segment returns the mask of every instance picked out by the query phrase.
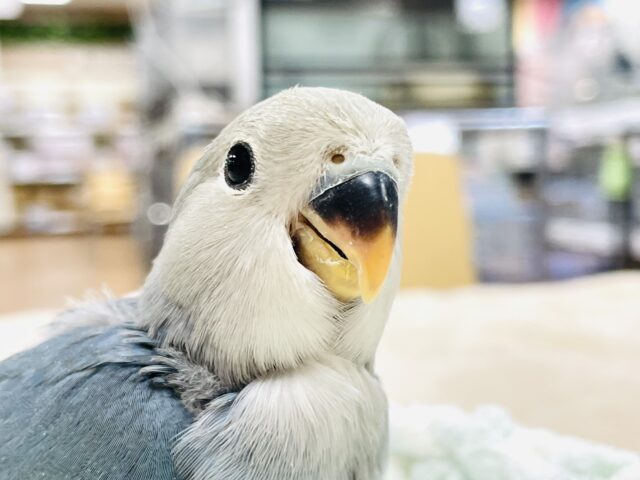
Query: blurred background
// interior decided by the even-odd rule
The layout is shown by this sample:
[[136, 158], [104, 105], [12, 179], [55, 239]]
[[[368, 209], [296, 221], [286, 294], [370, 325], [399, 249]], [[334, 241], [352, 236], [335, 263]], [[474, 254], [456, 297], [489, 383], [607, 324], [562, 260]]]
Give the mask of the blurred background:
[[[640, 1], [631, 0], [0, 0], [0, 315], [28, 323], [30, 312], [62, 308], [66, 298], [107, 287], [118, 296], [138, 288], [161, 245], [175, 195], [202, 149], [239, 112], [259, 100], [293, 85], [338, 87], [357, 91], [394, 110], [406, 120], [416, 152], [416, 174], [406, 212], [404, 286], [381, 350], [380, 369], [394, 400], [455, 403], [469, 409], [484, 402], [500, 403], [525, 423], [640, 451], [640, 425], [630, 421], [640, 400], [640, 385], [635, 368], [640, 360], [640, 277], [633, 271], [640, 263], [640, 103]], [[407, 384], [402, 372], [417, 371], [423, 381]]]

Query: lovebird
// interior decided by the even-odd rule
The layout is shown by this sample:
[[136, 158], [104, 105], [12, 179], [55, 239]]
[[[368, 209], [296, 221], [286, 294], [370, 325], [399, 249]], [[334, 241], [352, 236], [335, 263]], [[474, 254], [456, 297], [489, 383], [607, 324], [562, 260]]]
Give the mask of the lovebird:
[[384, 474], [388, 431], [386, 396], [374, 372], [374, 356], [400, 280], [402, 209], [412, 171], [411, 143], [404, 122], [391, 111], [358, 94], [333, 89], [296, 87], [276, 94], [240, 114], [205, 149], [173, 205], [170, 224], [163, 246], [140, 290], [130, 296], [85, 304], [60, 314], [61, 330], [42, 344], [0, 362], [0, 479], [255, 480], [377, 480]]

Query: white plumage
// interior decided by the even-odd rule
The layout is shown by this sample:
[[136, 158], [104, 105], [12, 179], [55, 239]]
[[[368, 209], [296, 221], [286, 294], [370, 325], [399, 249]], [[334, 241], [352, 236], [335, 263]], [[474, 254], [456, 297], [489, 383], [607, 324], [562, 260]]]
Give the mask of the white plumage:
[[[177, 462], [185, 471], [197, 472], [197, 478], [217, 479], [306, 480], [372, 480], [381, 476], [386, 452], [386, 398], [372, 371], [373, 357], [399, 283], [400, 243], [397, 239], [388, 275], [379, 296], [371, 303], [337, 301], [317, 276], [300, 264], [293, 249], [290, 229], [299, 212], [307, 205], [319, 181], [328, 176], [339, 177], [363, 171], [382, 171], [397, 184], [400, 201], [405, 197], [412, 169], [411, 147], [404, 124], [394, 113], [357, 94], [324, 88], [294, 88], [268, 99], [239, 116], [217, 137], [197, 164], [177, 202], [168, 234], [141, 296], [146, 327], [166, 345], [179, 348], [228, 383], [245, 387], [233, 403], [224, 398], [214, 401], [181, 439], [177, 448]], [[229, 188], [222, 173], [226, 153], [237, 141], [249, 144], [255, 156], [255, 178], [247, 189], [240, 191]], [[329, 160], [337, 150], [346, 158], [339, 166]]]

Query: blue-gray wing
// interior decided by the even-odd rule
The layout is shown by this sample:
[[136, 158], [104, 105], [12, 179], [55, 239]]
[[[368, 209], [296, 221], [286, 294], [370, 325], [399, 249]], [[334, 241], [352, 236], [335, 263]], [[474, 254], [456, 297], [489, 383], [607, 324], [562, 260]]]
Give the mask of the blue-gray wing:
[[143, 332], [123, 325], [119, 326], [82, 327], [54, 338], [30, 350], [11, 357], [0, 364], [0, 479], [20, 480], [41, 479], [90, 479], [165, 480], [178, 478], [170, 451], [176, 436], [192, 423], [192, 415], [186, 410], [172, 389], [154, 387], [153, 379], [141, 377], [138, 373], [141, 367], [148, 364], [154, 353], [153, 345]]

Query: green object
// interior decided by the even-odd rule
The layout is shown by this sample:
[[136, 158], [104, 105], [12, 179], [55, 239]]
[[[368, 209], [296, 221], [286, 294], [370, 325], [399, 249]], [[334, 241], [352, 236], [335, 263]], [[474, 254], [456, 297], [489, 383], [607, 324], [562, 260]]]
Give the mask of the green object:
[[38, 42], [45, 41], [79, 43], [116, 43], [132, 41], [133, 35], [131, 26], [126, 23], [107, 24], [99, 23], [73, 23], [55, 18], [47, 24], [30, 24], [8, 21], [0, 21], [0, 41], [10, 43]]
[[606, 147], [601, 161], [599, 175], [599, 184], [602, 191], [608, 200], [613, 201], [621, 201], [628, 200], [630, 196], [633, 174], [630, 160], [624, 144], [621, 140], [616, 140]]

